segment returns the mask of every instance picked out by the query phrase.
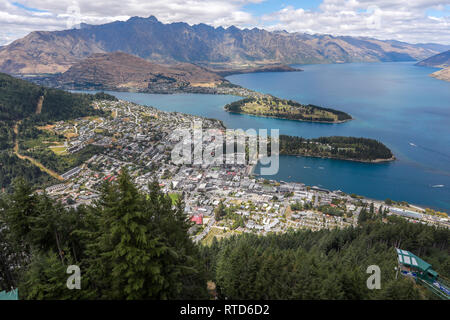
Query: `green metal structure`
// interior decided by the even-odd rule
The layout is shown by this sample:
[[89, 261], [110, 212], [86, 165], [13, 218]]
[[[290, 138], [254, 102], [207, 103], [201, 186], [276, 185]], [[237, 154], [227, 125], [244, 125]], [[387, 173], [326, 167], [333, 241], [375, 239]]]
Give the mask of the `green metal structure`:
[[450, 300], [450, 286], [449, 281], [441, 276], [434, 270], [432, 268], [431, 264], [428, 263], [412, 253], [406, 250], [396, 248], [398, 257], [399, 269], [401, 271], [402, 275], [414, 278], [416, 282], [422, 285], [442, 299], [446, 300]]
[[8, 292], [4, 291], [1, 291], [0, 294], [0, 300], [19, 300], [18, 295], [18, 289], [14, 289], [14, 290]]

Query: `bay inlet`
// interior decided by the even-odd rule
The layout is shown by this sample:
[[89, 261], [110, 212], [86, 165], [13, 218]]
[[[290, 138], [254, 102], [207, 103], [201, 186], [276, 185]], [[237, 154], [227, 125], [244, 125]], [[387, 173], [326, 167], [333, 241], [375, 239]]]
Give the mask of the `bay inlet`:
[[[323, 136], [349, 136], [370, 138], [379, 140], [391, 149], [397, 160], [392, 162], [372, 164], [330, 159], [290, 156], [281, 156], [279, 173], [265, 178], [274, 180], [295, 181], [328, 189], [363, 195], [371, 198], [404, 201], [450, 212], [450, 83], [428, 77], [436, 69], [414, 66], [412, 62], [402, 63], [378, 63], [311, 65], [302, 65], [303, 72], [238, 74], [227, 77], [231, 82], [253, 90], [306, 104], [312, 104], [344, 111], [350, 114], [355, 120], [337, 124], [303, 122], [230, 113], [223, 109], [223, 105], [241, 99], [235, 96], [191, 94], [180, 94], [168, 95], [122, 92], [107, 92], [121, 99], [144, 105], [150, 105], [162, 110], [182, 112], [222, 120], [228, 128], [279, 129], [281, 134], [311, 138]], [[260, 170], [259, 164], [254, 170], [257, 175]]]

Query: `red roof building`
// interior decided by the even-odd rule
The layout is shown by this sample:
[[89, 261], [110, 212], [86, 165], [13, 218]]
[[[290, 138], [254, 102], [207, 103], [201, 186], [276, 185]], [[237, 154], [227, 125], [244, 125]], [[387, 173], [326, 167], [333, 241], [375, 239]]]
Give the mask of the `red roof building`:
[[203, 223], [203, 214], [197, 214], [199, 215], [195, 215], [191, 217], [191, 221], [195, 222], [198, 225], [202, 225]]

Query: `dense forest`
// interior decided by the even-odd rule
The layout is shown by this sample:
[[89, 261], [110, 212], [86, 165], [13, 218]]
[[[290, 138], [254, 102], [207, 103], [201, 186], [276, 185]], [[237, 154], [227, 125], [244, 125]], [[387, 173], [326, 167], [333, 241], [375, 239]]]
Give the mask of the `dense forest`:
[[[99, 93], [94, 95], [86, 94], [77, 94], [71, 93], [61, 90], [48, 88], [36, 85], [26, 81], [15, 78], [6, 74], [0, 73], [0, 121], [14, 121], [21, 120], [25, 118], [31, 118], [38, 122], [42, 122], [55, 121], [76, 118], [85, 116], [99, 114], [100, 110], [94, 110], [90, 105], [93, 100], [106, 99], [117, 100], [116, 98], [104, 93]], [[42, 107], [38, 113], [38, 103], [42, 98]]]
[[[30, 186], [19, 180], [15, 182], [14, 194], [4, 194], [0, 200], [0, 290], [18, 287], [20, 299], [208, 299], [207, 280], [216, 282], [216, 297], [220, 299], [418, 299], [435, 298], [420, 286], [402, 276], [395, 278], [396, 255], [394, 247], [410, 250], [432, 264], [436, 271], [445, 276], [450, 275], [450, 261], [448, 253], [450, 230], [406, 222], [401, 218], [389, 217], [382, 222], [383, 215], [364, 210], [360, 216], [358, 227], [341, 230], [324, 230], [316, 232], [301, 230], [263, 236], [244, 234], [213, 242], [211, 246], [196, 245], [189, 239], [188, 230], [192, 224], [185, 215], [182, 197], [173, 205], [170, 196], [162, 193], [156, 180], [149, 185], [150, 194], [140, 194], [126, 170], [122, 170], [118, 180], [104, 183], [100, 200], [92, 206], [67, 209], [47, 196], [34, 194]], [[381, 268], [381, 290], [370, 290], [366, 288], [367, 266], [376, 264]], [[67, 290], [66, 285], [67, 275], [66, 270], [68, 265], [78, 265], [81, 270], [81, 290]]]
[[[448, 243], [450, 231], [407, 222], [400, 218], [390, 217], [385, 224], [375, 215], [362, 222], [359, 227], [340, 230], [324, 230], [316, 232], [302, 230], [275, 235], [259, 236], [252, 234], [235, 236], [219, 241], [213, 241], [211, 247], [202, 247], [202, 254], [207, 267], [208, 277], [216, 283], [219, 297], [230, 299], [429, 299], [437, 299], [433, 295], [410, 280], [400, 276], [396, 279], [397, 256], [394, 247], [401, 247], [416, 253], [433, 265], [434, 269], [444, 276], [450, 275], [450, 261], [448, 253]], [[381, 290], [368, 290], [366, 284], [368, 276], [366, 270], [369, 265], [378, 265], [381, 271]]]
[[[42, 186], [55, 180], [25, 160], [18, 159], [13, 152], [15, 134], [13, 129], [14, 125], [20, 121], [20, 132], [28, 133], [23, 137], [31, 139], [35, 137], [37, 131], [36, 126], [47, 124], [54, 121], [64, 120], [93, 115], [103, 115], [102, 111], [93, 109], [91, 105], [93, 100], [118, 100], [114, 97], [101, 92], [94, 95], [69, 93], [65, 91], [47, 88], [1, 73], [0, 75], [0, 188], [11, 192], [11, 182], [16, 177], [22, 177], [34, 186]], [[70, 161], [65, 161], [66, 165], [59, 161], [55, 161], [55, 157], [50, 152], [45, 154], [44, 161], [59, 172], [66, 170], [72, 163], [80, 163], [78, 156], [68, 157]], [[81, 159], [85, 158], [91, 149], [87, 149], [81, 156]]]
[[30, 183], [33, 187], [38, 188], [48, 185], [53, 184], [57, 182], [57, 180], [50, 176], [44, 173], [36, 166], [25, 160], [20, 159], [11, 152], [4, 151], [0, 151], [0, 188], [6, 191], [12, 191], [12, 182], [16, 177], [20, 177], [24, 179]]
[[337, 136], [327, 137], [323, 137], [312, 139], [307, 139], [300, 137], [280, 135], [280, 154], [291, 155], [298, 155], [334, 158], [346, 160], [368, 161], [383, 160], [389, 160], [393, 159], [393, 155], [390, 149], [380, 142], [375, 140], [366, 138], [346, 137]]
[[[100, 200], [93, 206], [68, 210], [45, 195], [36, 195], [24, 181], [16, 181], [14, 193], [3, 197], [0, 202], [0, 283], [0, 290], [18, 287], [21, 299], [196, 299], [207, 298], [205, 271], [199, 255], [199, 249], [189, 238], [187, 230], [191, 225], [184, 211], [183, 203], [179, 201], [173, 207], [171, 197], [160, 192], [158, 183], [154, 182], [149, 185], [150, 191], [148, 196], [138, 192], [126, 170], [122, 170], [119, 180], [113, 184], [105, 183]], [[66, 270], [69, 265], [78, 265], [82, 271], [81, 290], [68, 290], [66, 286], [67, 275]]]
[[341, 111], [309, 104], [305, 105], [299, 103], [291, 100], [287, 100], [268, 95], [263, 96], [265, 97], [250, 97], [236, 101], [226, 105], [225, 109], [230, 112], [252, 114], [252, 115], [265, 116], [294, 120], [310, 121], [317, 122], [338, 122], [350, 120], [353, 118], [348, 114]]

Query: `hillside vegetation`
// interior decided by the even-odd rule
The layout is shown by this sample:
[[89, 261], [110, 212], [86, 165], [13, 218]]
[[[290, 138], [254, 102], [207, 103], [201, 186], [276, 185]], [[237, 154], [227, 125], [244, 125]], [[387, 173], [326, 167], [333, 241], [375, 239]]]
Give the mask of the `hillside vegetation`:
[[[384, 216], [370, 209], [361, 211], [357, 227], [314, 232], [307, 230], [291, 231], [285, 234], [271, 234], [264, 236], [248, 234], [234, 236], [219, 241], [213, 240], [211, 246], [202, 246], [191, 241], [187, 231], [193, 224], [184, 213], [184, 205], [181, 197], [174, 204], [170, 196], [161, 192], [157, 181], [150, 182], [148, 195], [141, 193], [132, 182], [126, 169], [122, 169], [118, 181], [104, 183], [100, 200], [92, 206], [67, 209], [47, 196], [34, 194], [30, 186], [22, 181], [16, 182], [13, 194], [0, 196], [0, 290], [18, 287], [22, 299], [207, 299], [207, 280], [215, 282], [219, 299], [418, 299], [435, 298], [427, 291], [401, 276], [396, 280], [394, 268], [397, 264], [396, 247], [411, 251], [430, 263], [441, 276], [447, 277], [450, 273], [450, 258], [448, 254], [450, 230], [406, 222], [403, 218], [389, 217], [382, 222]], [[81, 282], [82, 290], [66, 290], [67, 270], [68, 265], [78, 265], [83, 271]], [[371, 264], [381, 268], [381, 290], [369, 290], [365, 284], [369, 275], [366, 271]]]
[[[156, 182], [150, 183], [150, 194], [140, 194], [124, 168], [117, 183], [104, 185], [101, 198], [95, 206], [67, 209], [47, 196], [34, 194], [28, 183], [17, 181], [13, 194], [0, 199], [0, 291], [18, 287], [21, 299], [192, 299], [207, 298], [204, 267], [199, 256], [198, 249], [189, 238], [187, 231], [190, 225], [181, 201], [173, 207], [171, 198], [161, 192]], [[66, 290], [67, 275], [66, 270], [68, 265], [78, 265], [82, 271], [81, 290]]]
[[[341, 230], [324, 230], [313, 232], [308, 230], [294, 231], [284, 234], [261, 236], [245, 234], [213, 242], [211, 246], [203, 248], [203, 255], [206, 259], [208, 278], [215, 282], [221, 298], [234, 299], [400, 299], [437, 299], [421, 287], [416, 286], [413, 282], [400, 276], [396, 280], [394, 269], [397, 265], [397, 256], [394, 247], [410, 250], [432, 264], [433, 268], [442, 276], [447, 277], [450, 273], [450, 258], [448, 254], [448, 242], [450, 231], [407, 222], [400, 218], [389, 217], [387, 223], [381, 223], [381, 216], [367, 212], [366, 221], [360, 221], [360, 227]], [[381, 271], [381, 290], [368, 290], [366, 284], [368, 276], [366, 270], [369, 265], [378, 265]]]
[[279, 118], [293, 120], [336, 123], [351, 120], [352, 118], [350, 115], [344, 112], [328, 108], [325, 108], [309, 104], [305, 105], [299, 103], [291, 100], [282, 99], [269, 95], [263, 95], [255, 97], [249, 97], [226, 105], [225, 110], [236, 113], [241, 113], [253, 115]]
[[[56, 181], [26, 160], [20, 159], [15, 155], [13, 150], [15, 141], [19, 139], [22, 143], [29, 139], [36, 139], [39, 132], [35, 127], [39, 125], [44, 125], [54, 121], [64, 120], [86, 116], [103, 114], [91, 107], [91, 102], [96, 99], [117, 99], [101, 92], [95, 95], [81, 94], [75, 94], [60, 90], [46, 88], [0, 73], [0, 188], [10, 191], [13, 178], [22, 177], [35, 186], [39, 186]], [[61, 163], [57, 164], [53, 156], [53, 161], [49, 160], [45, 163], [52, 163], [51, 166], [66, 169]], [[19, 129], [18, 135], [12, 130], [17, 125]], [[75, 158], [72, 163], [80, 163]], [[20, 142], [18, 151], [20, 151]]]
[[[23, 80], [18, 79], [0, 72], [0, 121], [15, 121], [30, 118], [37, 122], [43, 123], [49, 121], [55, 121], [97, 114], [100, 114], [89, 105], [92, 101], [101, 97], [105, 98], [107, 95], [101, 93], [97, 95], [81, 94], [75, 94], [64, 91], [42, 87]], [[38, 103], [42, 96], [43, 98], [42, 109], [40, 113], [36, 114]], [[111, 99], [114, 97], [107, 96]]]

